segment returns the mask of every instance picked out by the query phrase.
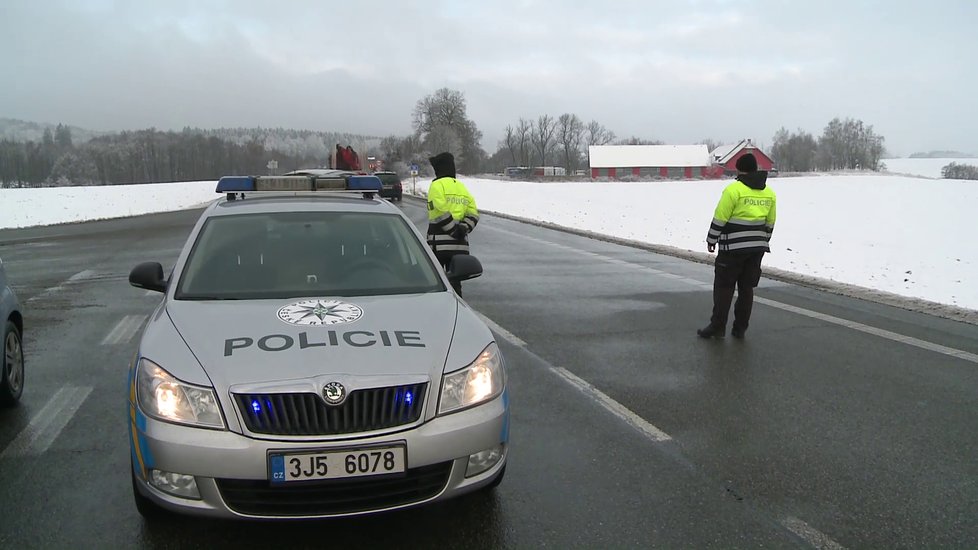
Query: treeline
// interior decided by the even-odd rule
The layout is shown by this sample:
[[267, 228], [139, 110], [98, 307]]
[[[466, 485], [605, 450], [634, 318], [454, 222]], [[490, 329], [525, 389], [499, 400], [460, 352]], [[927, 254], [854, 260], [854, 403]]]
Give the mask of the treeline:
[[914, 159], [931, 158], [978, 158], [978, 156], [958, 151], [948, 150], [935, 150], [937, 151], [921, 152], [915, 152], [908, 157]]
[[402, 172], [406, 171], [409, 164], [417, 164], [422, 172], [431, 173], [426, 159], [433, 154], [444, 151], [453, 153], [459, 173], [501, 172], [507, 166], [563, 166], [569, 171], [588, 167], [587, 151], [590, 145], [621, 144], [657, 144], [661, 142], [634, 137], [619, 140], [614, 133], [595, 120], [586, 123], [575, 114], [567, 113], [557, 116], [546, 114], [533, 118], [522, 118], [506, 127], [504, 137], [490, 157], [480, 145], [482, 133], [468, 116], [466, 101], [462, 92], [445, 87], [418, 100], [412, 114], [413, 134], [405, 136], [391, 135], [381, 141], [377, 154], [385, 163], [387, 168]]
[[956, 163], [952, 162], [942, 168], [942, 178], [955, 179], [978, 180], [978, 166]]
[[884, 138], [874, 132], [872, 125], [866, 125], [860, 120], [847, 118], [843, 120], [835, 118], [826, 125], [821, 136], [817, 139], [811, 134], [800, 129], [796, 132], [790, 132], [783, 127], [774, 134], [771, 156], [779, 170], [783, 172], [798, 172], [855, 169], [879, 170], [885, 153]]
[[118, 133], [95, 137], [79, 145], [73, 143], [69, 126], [58, 125], [54, 132], [47, 128], [40, 142], [0, 140], [0, 181], [4, 187], [86, 185], [202, 180], [215, 179], [228, 174], [266, 174], [268, 161], [275, 160], [278, 164], [278, 172], [326, 165], [329, 153], [336, 143], [351, 144], [364, 148], [368, 138], [362, 136], [280, 129], [236, 129], [204, 130], [187, 128], [180, 132], [162, 131], [152, 129]]
[[498, 171], [507, 166], [519, 166], [526, 167], [558, 165], [564, 167], [570, 172], [588, 164], [587, 153], [590, 145], [604, 145], [614, 142], [616, 138], [615, 133], [594, 120], [586, 123], [575, 114], [565, 113], [557, 117], [547, 114], [539, 115], [535, 120], [521, 117], [515, 125], [511, 124], [506, 127], [504, 137], [499, 143], [497, 151], [492, 158], [492, 169]]

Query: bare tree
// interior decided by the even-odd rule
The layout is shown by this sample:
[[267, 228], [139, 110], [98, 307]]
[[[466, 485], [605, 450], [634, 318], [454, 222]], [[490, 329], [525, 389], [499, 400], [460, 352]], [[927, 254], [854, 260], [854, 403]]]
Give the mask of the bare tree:
[[605, 145], [612, 142], [616, 139], [615, 133], [606, 129], [605, 127], [596, 121], [594, 119], [586, 125], [585, 132], [586, 143], [588, 146], [599, 145]]
[[539, 166], [546, 166], [546, 161], [547, 155], [553, 142], [554, 134], [556, 130], [556, 121], [549, 115], [540, 115], [535, 125], [532, 130], [531, 139], [536, 149], [540, 156], [540, 162]]
[[531, 137], [533, 125], [531, 121], [521, 117], [515, 130], [517, 139], [519, 154], [519, 166], [529, 167], [530, 162], [529, 148], [532, 142]]
[[708, 150], [712, 153], [715, 149], [719, 147], [722, 143], [718, 141], [711, 138], [707, 138], [700, 141], [699, 143], [707, 146]]
[[630, 136], [632, 137], [620, 139], [614, 142], [617, 145], [663, 145], [664, 142], [657, 140], [652, 140], [635, 136]]
[[505, 136], [503, 142], [511, 155], [514, 167], [518, 164], [517, 154], [517, 147], [519, 146], [517, 134], [512, 125], [508, 125], [505, 129]]
[[487, 157], [481, 146], [482, 133], [467, 116], [465, 98], [462, 92], [446, 88], [441, 88], [432, 94], [425, 96], [416, 103], [412, 116], [412, 123], [416, 136], [420, 137], [428, 152], [437, 153], [443, 151], [450, 151], [455, 155], [459, 170], [468, 173], [476, 173], [481, 162]]
[[586, 125], [584, 132], [584, 152], [589, 164], [590, 162], [590, 154], [589, 147], [599, 145], [605, 145], [614, 141], [616, 137], [614, 133], [606, 128], [595, 120], [593, 120]]
[[416, 104], [413, 114], [412, 125], [416, 132], [426, 134], [432, 131], [435, 127], [440, 126], [459, 127], [466, 119], [466, 104], [464, 96], [460, 91], [443, 88], [419, 100]]
[[557, 141], [562, 149], [564, 160], [564, 166], [569, 172], [576, 169], [579, 158], [579, 152], [584, 131], [584, 124], [575, 114], [565, 113], [558, 118], [557, 127]]

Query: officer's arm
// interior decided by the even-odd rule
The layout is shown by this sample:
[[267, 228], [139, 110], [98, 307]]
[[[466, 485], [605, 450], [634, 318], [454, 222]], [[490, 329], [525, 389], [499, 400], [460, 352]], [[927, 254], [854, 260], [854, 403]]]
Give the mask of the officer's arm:
[[723, 192], [714, 213], [714, 217], [707, 238], [708, 244], [717, 244], [722, 230], [732, 215], [736, 202], [736, 198], [732, 186], [728, 186]]
[[460, 222], [467, 226], [469, 232], [473, 231], [479, 220], [479, 215], [474, 197], [466, 189], [466, 193], [468, 201], [464, 217]]
[[768, 233], [769, 241], [773, 233], [776, 219], [776, 197], [772, 197], [771, 207], [767, 215], [766, 220], [766, 229]]
[[443, 184], [434, 184], [429, 189], [428, 198], [429, 224], [438, 228], [445, 233], [450, 233], [455, 227], [457, 223], [450, 213], [444, 190]]

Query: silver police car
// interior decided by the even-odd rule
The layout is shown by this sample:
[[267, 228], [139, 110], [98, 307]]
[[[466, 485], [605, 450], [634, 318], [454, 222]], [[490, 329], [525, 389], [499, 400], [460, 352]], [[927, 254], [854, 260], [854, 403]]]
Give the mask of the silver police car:
[[277, 177], [224, 177], [217, 190], [228, 195], [207, 207], [194, 227], [169, 276], [157, 262], [139, 264], [129, 275], [132, 286], [163, 292], [163, 298], [146, 325], [129, 370], [129, 420], [133, 491], [137, 510], [148, 519], [167, 511], [232, 518], [312, 518], [363, 514], [418, 505], [497, 485], [503, 478], [507, 455], [509, 416], [505, 363], [489, 329], [451, 289], [450, 278], [466, 279], [480, 276], [483, 267], [474, 256], [458, 256], [446, 275], [412, 222], [396, 207], [376, 196], [382, 185], [377, 177], [336, 172]]
[[13, 290], [9, 287], [2, 259], [0, 259], [0, 321], [3, 325], [3, 352], [0, 358], [0, 406], [11, 406], [17, 403], [23, 393], [25, 371], [22, 341], [23, 333], [23, 318], [19, 302]]

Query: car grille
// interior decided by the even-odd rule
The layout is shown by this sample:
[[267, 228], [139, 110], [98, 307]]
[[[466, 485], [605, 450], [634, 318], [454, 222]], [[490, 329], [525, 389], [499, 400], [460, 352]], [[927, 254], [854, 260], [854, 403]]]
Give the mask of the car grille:
[[241, 413], [247, 428], [252, 433], [280, 435], [328, 435], [364, 432], [394, 427], [415, 422], [419, 419], [424, 405], [427, 383], [358, 390], [353, 391], [342, 404], [335, 406], [327, 404], [317, 393], [248, 394], [233, 394]]
[[299, 482], [275, 486], [264, 480], [248, 480], [216, 479], [216, 484], [227, 506], [237, 513], [259, 516], [322, 516], [372, 511], [420, 502], [438, 495], [447, 484], [452, 468], [452, 461], [434, 465], [410, 469], [403, 476], [371, 478], [322, 482]]

